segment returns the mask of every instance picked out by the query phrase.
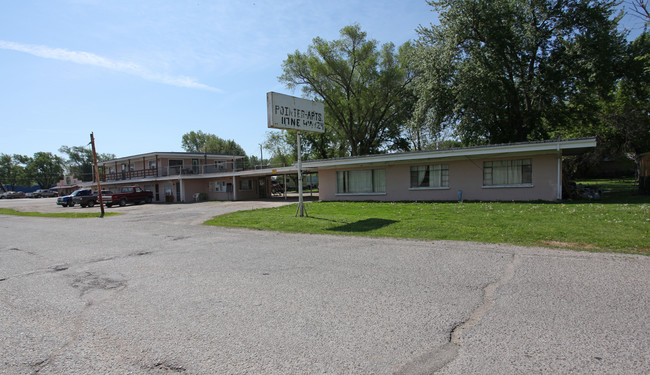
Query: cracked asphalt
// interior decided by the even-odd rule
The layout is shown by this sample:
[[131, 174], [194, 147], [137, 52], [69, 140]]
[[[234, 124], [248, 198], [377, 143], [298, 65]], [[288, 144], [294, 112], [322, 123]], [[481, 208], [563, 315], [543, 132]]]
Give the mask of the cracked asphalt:
[[[59, 219], [0, 216], [0, 374], [325, 374], [519, 374], [524, 373], [647, 374], [650, 370], [650, 257], [592, 253], [451, 241], [415, 241], [335, 236], [285, 234], [201, 226], [202, 222], [223, 212], [284, 204], [285, 201], [265, 202], [211, 202], [177, 205], [145, 205], [109, 209], [125, 215], [88, 219]], [[0, 206], [30, 211], [92, 210], [57, 207], [52, 199], [28, 200], [0, 201]]]

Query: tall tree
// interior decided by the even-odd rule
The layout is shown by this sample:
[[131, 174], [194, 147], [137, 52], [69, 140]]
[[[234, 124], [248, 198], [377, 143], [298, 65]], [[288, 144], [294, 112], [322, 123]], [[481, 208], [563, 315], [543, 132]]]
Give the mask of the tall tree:
[[629, 3], [631, 7], [630, 14], [639, 18], [644, 21], [646, 28], [650, 22], [650, 0], [630, 0], [626, 2]]
[[14, 190], [16, 185], [30, 185], [31, 183], [25, 173], [25, 165], [31, 159], [27, 156], [15, 154], [15, 155], [0, 154], [0, 188], [3, 192], [7, 190], [5, 186], [9, 188], [9, 190]]
[[[619, 17], [615, 15], [616, 1], [565, 0], [503, 0], [489, 1], [463, 0], [428, 1], [440, 16], [440, 26], [419, 27], [420, 58], [417, 66], [424, 71], [431, 69], [438, 70], [426, 73], [434, 79], [432, 84], [422, 83], [419, 88], [418, 97], [439, 93], [439, 82], [449, 82], [454, 105], [452, 114], [446, 106], [440, 119], [453, 118], [456, 134], [466, 143], [496, 143], [544, 139], [551, 136], [552, 131], [593, 119], [597, 102], [611, 90], [620, 74], [618, 67], [625, 43], [623, 36], [617, 29]], [[432, 57], [443, 60], [435, 64], [426, 60]]]
[[624, 68], [624, 75], [617, 85], [608, 101], [603, 103], [601, 111], [601, 122], [599, 132], [599, 151], [607, 156], [618, 155], [624, 155], [632, 160], [636, 160], [641, 153], [650, 151], [650, 60], [646, 57], [650, 55], [650, 34], [645, 32], [628, 45]]
[[200, 131], [191, 131], [183, 135], [182, 140], [182, 148], [187, 152], [211, 153], [231, 155], [238, 155], [245, 156], [246, 154], [242, 147], [233, 140], [225, 140], [213, 134], [203, 132], [199, 130]]
[[28, 176], [32, 179], [42, 188], [48, 188], [54, 185], [63, 178], [64, 166], [64, 160], [58, 156], [48, 152], [36, 152], [24, 169]]
[[[82, 181], [92, 181], [94, 164], [92, 150], [83, 146], [74, 146], [70, 147], [64, 145], [59, 148], [59, 152], [67, 155], [68, 159], [65, 161], [65, 165], [68, 170], [69, 174]], [[110, 160], [116, 158], [115, 154], [101, 153], [97, 155], [97, 162]]]
[[325, 105], [326, 131], [334, 134], [330, 141], [334, 139], [353, 156], [374, 153], [387, 149], [403, 149], [409, 147], [402, 135], [402, 128], [409, 116], [413, 98], [408, 94], [407, 85], [412, 78], [406, 51], [410, 48], [410, 44], [404, 44], [396, 54], [394, 44], [389, 43], [379, 46], [376, 41], [367, 39], [367, 34], [357, 25], [345, 26], [340, 32], [341, 39], [329, 42], [317, 37], [305, 53], [297, 51], [289, 55], [283, 63], [283, 73], [278, 79], [291, 89], [301, 86], [305, 97], [323, 101]]
[[296, 155], [296, 137], [291, 135], [296, 132], [282, 131], [276, 131], [270, 132], [266, 132], [266, 138], [263, 144], [264, 149], [269, 153], [269, 158], [272, 164], [285, 166], [290, 165], [297, 160]]

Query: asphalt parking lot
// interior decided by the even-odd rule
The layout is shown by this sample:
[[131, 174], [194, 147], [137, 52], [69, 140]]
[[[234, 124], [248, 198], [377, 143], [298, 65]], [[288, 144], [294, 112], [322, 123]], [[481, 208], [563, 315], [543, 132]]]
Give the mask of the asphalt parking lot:
[[[203, 226], [202, 222], [216, 215], [237, 210], [287, 204], [279, 200], [254, 202], [208, 202], [185, 204], [128, 206], [108, 209], [124, 215], [87, 219], [59, 219], [0, 215], [0, 350], [0, 374], [325, 374], [519, 374], [524, 373], [647, 374], [650, 366], [650, 257], [592, 253], [451, 241], [417, 241], [313, 235], [298, 235]], [[56, 207], [53, 199], [0, 200], [0, 206], [28, 211], [100, 210]]]

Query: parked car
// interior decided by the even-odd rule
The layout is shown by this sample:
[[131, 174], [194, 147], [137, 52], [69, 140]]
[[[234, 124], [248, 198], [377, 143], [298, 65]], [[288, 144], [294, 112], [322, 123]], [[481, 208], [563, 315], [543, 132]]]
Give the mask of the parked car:
[[120, 206], [124, 206], [128, 203], [132, 203], [136, 204], [143, 203], [151, 203], [153, 198], [153, 193], [150, 191], [146, 191], [137, 186], [125, 186], [120, 188], [120, 192], [109, 195], [103, 195], [102, 198], [108, 208], [115, 204], [119, 204]]
[[0, 199], [4, 199], [6, 194], [14, 192], [12, 191], [7, 191], [5, 192], [0, 194]]
[[[95, 191], [90, 195], [80, 195], [73, 197], [74, 204], [78, 204], [82, 207], [93, 207], [94, 205], [99, 203], [99, 196]], [[109, 195], [113, 194], [110, 190], [102, 190], [102, 196]]]
[[75, 191], [69, 195], [57, 198], [57, 205], [61, 205], [63, 207], [67, 207], [67, 206], [71, 207], [75, 206], [74, 197], [83, 196], [88, 196], [92, 195], [92, 190], [90, 189], [80, 189]]
[[50, 197], [56, 197], [58, 196], [58, 192], [48, 189], [39, 189], [35, 191], [27, 194], [27, 197], [33, 198]]
[[9, 191], [3, 194], [3, 195], [5, 199], [24, 198], [26, 197], [26, 194], [24, 192], [20, 191]]
[[284, 186], [281, 184], [275, 181], [274, 180], [271, 184], [271, 190], [273, 195], [282, 195], [284, 192]]

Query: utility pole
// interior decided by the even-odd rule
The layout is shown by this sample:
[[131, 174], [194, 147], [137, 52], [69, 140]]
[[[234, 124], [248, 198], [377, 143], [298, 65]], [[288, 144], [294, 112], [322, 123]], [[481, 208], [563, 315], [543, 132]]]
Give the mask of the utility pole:
[[261, 143], [260, 146], [260, 155], [261, 157], [260, 162], [261, 168], [259, 169], [263, 169], [264, 168], [263, 159], [263, 147]]
[[94, 169], [97, 185], [97, 190], [100, 207], [101, 211], [100, 218], [103, 218], [105, 213], [104, 208], [100, 178], [98, 171], [98, 166], [97, 162], [96, 151], [93, 132], [90, 135], [93, 155]]

